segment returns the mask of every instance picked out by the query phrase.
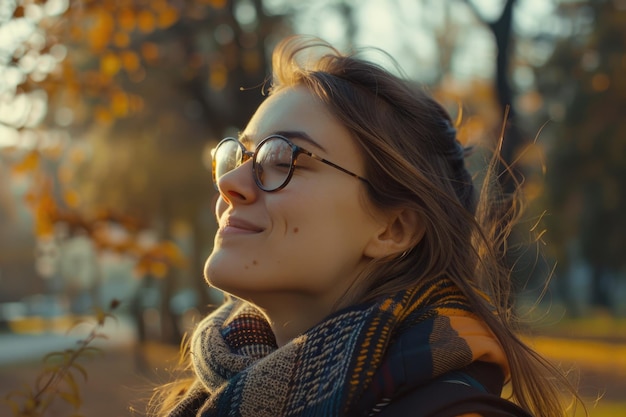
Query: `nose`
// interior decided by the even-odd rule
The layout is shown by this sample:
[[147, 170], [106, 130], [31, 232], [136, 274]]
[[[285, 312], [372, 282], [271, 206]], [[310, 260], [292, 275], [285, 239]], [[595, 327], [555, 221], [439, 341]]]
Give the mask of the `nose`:
[[244, 203], [249, 204], [255, 201], [260, 191], [254, 182], [252, 170], [252, 161], [251, 159], [225, 174], [217, 180], [217, 184], [220, 195], [228, 204], [239, 203]]

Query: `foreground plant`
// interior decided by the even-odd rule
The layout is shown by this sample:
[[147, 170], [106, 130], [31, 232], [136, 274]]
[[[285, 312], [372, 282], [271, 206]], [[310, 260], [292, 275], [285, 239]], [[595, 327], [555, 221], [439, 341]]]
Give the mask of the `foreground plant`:
[[114, 300], [110, 303], [108, 311], [97, 309], [94, 314], [96, 321], [91, 330], [84, 339], [78, 341], [77, 348], [48, 354], [43, 358], [44, 366], [32, 386], [27, 385], [20, 390], [12, 391], [5, 396], [4, 401], [11, 407], [14, 417], [43, 417], [53, 403], [60, 400], [73, 407], [71, 417], [82, 417], [80, 410], [82, 403], [79, 381], [86, 382], [88, 374], [84, 367], [78, 361], [82, 358], [87, 358], [102, 354], [102, 350], [90, 345], [97, 339], [107, 339], [106, 335], [101, 332], [107, 318], [115, 318], [111, 313], [119, 306], [119, 301]]

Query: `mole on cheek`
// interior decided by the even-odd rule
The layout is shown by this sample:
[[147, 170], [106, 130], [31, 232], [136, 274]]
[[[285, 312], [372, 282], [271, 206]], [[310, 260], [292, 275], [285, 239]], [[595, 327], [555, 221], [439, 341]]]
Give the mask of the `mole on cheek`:
[[299, 228], [298, 227], [294, 227], [293, 231], [296, 235], [299, 231]]
[[253, 260], [252, 263], [253, 265], [257, 265], [258, 263], [258, 261], [257, 260]]

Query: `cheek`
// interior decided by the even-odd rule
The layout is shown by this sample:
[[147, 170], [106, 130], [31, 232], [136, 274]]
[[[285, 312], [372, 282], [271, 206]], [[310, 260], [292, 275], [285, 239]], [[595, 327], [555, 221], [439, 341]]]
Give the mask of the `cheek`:
[[318, 199], [308, 198], [300, 198], [298, 206], [291, 205], [288, 210], [287, 205], [282, 206], [285, 222], [284, 236], [291, 242], [285, 242], [294, 252], [298, 248], [325, 253], [336, 250], [337, 246], [358, 244], [364, 224], [365, 218], [363, 210], [359, 204], [351, 199], [327, 195]]

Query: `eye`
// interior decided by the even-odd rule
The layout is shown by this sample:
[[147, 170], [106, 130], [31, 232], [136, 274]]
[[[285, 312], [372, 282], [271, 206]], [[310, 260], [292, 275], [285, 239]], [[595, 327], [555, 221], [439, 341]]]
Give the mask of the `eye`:
[[269, 141], [263, 145], [261, 149], [259, 149], [259, 154], [257, 158], [261, 164], [265, 166], [266, 169], [270, 169], [287, 171], [291, 168], [292, 160], [292, 151], [290, 146], [282, 140], [278, 139]]
[[284, 171], [288, 171], [291, 167], [291, 162], [290, 158], [286, 160], [282, 158], [278, 158], [275, 160], [270, 161], [272, 169]]

